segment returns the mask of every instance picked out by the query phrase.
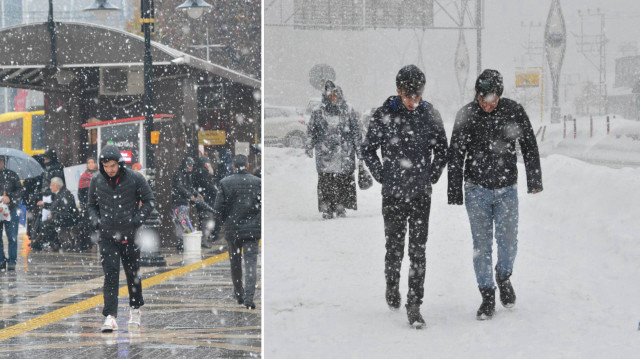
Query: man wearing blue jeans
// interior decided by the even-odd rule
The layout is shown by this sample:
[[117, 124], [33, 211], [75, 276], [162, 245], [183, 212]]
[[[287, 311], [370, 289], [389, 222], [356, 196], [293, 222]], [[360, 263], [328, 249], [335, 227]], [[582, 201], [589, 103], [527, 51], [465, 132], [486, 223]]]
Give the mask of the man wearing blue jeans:
[[[13, 171], [5, 167], [6, 163], [6, 158], [0, 155], [0, 202], [6, 205], [9, 211], [10, 220], [0, 220], [0, 270], [4, 271], [6, 268], [10, 271], [15, 270], [17, 257], [17, 241], [19, 221], [17, 210], [19, 200], [23, 192], [23, 187], [17, 174]], [[8, 260], [4, 253], [4, 248], [2, 238], [2, 230], [3, 226], [8, 239]], [[0, 213], [1, 216], [5, 213]]]
[[526, 112], [521, 105], [509, 99], [501, 97], [504, 88], [502, 77], [497, 70], [485, 70], [476, 81], [476, 99], [458, 111], [450, 144], [448, 170], [448, 204], [463, 205], [463, 191], [471, 228], [474, 249], [473, 262], [478, 285], [483, 301], [477, 312], [477, 320], [490, 319], [495, 311], [495, 286], [493, 278], [492, 249], [494, 233], [498, 247], [498, 259], [495, 276], [503, 306], [509, 308], [515, 305], [516, 295], [510, 280], [517, 251], [518, 213], [517, 178], [517, 158], [516, 143], [520, 144], [526, 172], [528, 192], [534, 194], [543, 190], [539, 154], [534, 133]]

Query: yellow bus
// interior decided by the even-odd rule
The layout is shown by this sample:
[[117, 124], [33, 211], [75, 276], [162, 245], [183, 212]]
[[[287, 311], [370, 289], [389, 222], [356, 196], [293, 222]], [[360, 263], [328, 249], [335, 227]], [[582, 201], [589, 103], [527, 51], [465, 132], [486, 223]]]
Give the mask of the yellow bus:
[[45, 147], [44, 116], [44, 111], [32, 111], [30, 112], [9, 112], [0, 114], [0, 147], [6, 147], [20, 150], [31, 156], [45, 153]]

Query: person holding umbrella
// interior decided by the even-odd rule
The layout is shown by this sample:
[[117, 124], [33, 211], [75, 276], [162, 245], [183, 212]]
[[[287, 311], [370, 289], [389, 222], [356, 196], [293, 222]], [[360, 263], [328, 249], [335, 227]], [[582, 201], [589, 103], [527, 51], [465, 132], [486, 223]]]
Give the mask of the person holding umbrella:
[[[23, 189], [20, 179], [17, 173], [7, 168], [6, 167], [7, 160], [5, 156], [0, 156], [0, 202], [6, 206], [9, 212], [10, 218], [8, 221], [0, 220], [0, 270], [4, 271], [6, 268], [10, 271], [15, 271], [17, 256], [17, 241], [19, 222], [19, 218], [17, 214], [18, 201], [22, 195]], [[5, 255], [2, 239], [2, 227], [5, 231], [8, 239], [8, 261]]]

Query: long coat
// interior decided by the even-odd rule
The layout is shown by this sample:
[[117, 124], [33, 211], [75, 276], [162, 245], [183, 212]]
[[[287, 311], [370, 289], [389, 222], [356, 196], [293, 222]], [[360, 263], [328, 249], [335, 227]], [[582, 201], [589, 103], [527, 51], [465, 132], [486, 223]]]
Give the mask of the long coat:
[[51, 211], [52, 219], [55, 226], [60, 227], [70, 227], [76, 224], [78, 217], [78, 211], [73, 194], [64, 186], [54, 195], [51, 203], [46, 203], [44, 207]]
[[357, 114], [343, 99], [339, 99], [338, 105], [331, 104], [327, 97], [323, 95], [322, 104], [313, 111], [307, 129], [307, 151], [315, 150], [316, 168], [318, 173], [351, 174], [355, 171], [356, 163], [356, 155], [360, 158], [360, 148], [362, 135]]
[[216, 220], [223, 224], [226, 238], [241, 239], [259, 239], [261, 234], [261, 179], [248, 173], [248, 170], [242, 170], [237, 173], [226, 177], [220, 181], [220, 188], [215, 200], [214, 211]]

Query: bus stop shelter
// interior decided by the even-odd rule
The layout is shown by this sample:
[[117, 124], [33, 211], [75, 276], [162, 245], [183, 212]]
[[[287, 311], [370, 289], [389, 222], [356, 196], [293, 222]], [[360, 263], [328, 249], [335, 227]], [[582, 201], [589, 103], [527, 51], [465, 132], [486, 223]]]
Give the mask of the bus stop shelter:
[[[144, 116], [142, 71], [143, 67], [144, 41], [142, 37], [120, 30], [97, 25], [69, 22], [56, 22], [57, 46], [57, 66], [51, 66], [52, 49], [46, 22], [0, 28], [0, 86], [41, 91], [45, 98], [45, 114], [44, 129], [46, 146], [57, 150], [59, 160], [66, 166], [76, 165], [97, 154], [97, 142], [82, 125]], [[161, 44], [152, 41], [153, 71], [154, 113], [171, 115], [173, 119], [163, 133], [155, 149], [156, 163], [163, 163], [158, 168], [155, 187], [163, 223], [169, 222], [171, 175], [186, 155], [196, 156], [199, 143], [210, 153], [229, 149], [234, 154], [238, 144], [243, 144], [238, 148], [248, 148], [248, 144], [256, 144], [260, 135], [260, 80], [206, 61]], [[172, 241], [172, 231], [168, 227], [162, 232], [168, 235], [163, 241]], [[172, 151], [158, 150], [167, 144], [171, 145]], [[206, 139], [219, 139], [212, 143]]]

